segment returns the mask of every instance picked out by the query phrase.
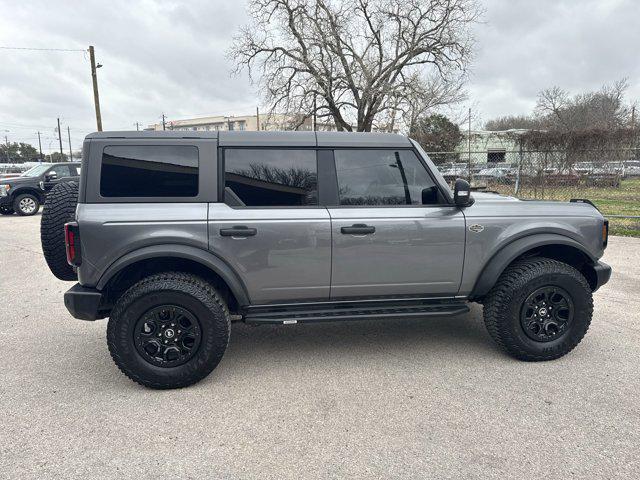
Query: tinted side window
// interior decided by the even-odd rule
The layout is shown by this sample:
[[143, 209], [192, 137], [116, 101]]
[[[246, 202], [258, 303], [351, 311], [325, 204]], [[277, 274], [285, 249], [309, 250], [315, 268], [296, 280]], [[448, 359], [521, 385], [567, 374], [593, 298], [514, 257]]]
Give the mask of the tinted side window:
[[198, 148], [193, 146], [108, 146], [103, 150], [100, 184], [100, 194], [104, 197], [194, 197], [198, 195]]
[[335, 150], [335, 155], [340, 205], [413, 205], [438, 204], [438, 190], [425, 168], [413, 152], [405, 150], [398, 151], [388, 150]]
[[315, 150], [273, 149], [226, 149], [224, 153], [225, 173], [225, 190], [230, 189], [245, 206], [294, 206], [317, 205], [317, 163]]

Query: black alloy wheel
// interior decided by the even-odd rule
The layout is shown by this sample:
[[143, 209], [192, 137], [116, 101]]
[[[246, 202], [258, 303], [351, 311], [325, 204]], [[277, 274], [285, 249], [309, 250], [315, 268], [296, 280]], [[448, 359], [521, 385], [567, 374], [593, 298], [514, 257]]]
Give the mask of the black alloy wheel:
[[201, 343], [201, 327], [199, 322], [193, 314], [185, 309], [175, 305], [161, 305], [148, 310], [137, 322], [134, 331], [134, 341], [137, 351], [145, 360], [153, 365], [161, 367], [173, 367], [185, 363], [195, 355]]
[[526, 335], [534, 341], [543, 342], [549, 342], [559, 337], [565, 333], [573, 320], [574, 308], [570, 295], [562, 288], [555, 286], [546, 286], [537, 289], [529, 295], [522, 306], [520, 318], [521, 325]]

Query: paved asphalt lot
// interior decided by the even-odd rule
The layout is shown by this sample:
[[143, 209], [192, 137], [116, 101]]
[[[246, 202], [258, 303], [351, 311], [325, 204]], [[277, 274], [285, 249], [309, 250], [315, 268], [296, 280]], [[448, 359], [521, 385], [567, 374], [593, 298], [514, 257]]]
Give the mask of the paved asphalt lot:
[[497, 351], [484, 328], [479, 306], [463, 318], [262, 327], [235, 324], [229, 349], [217, 370], [201, 383], [187, 389], [161, 392], [143, 389], [120, 374], [108, 354], [105, 338], [106, 321], [84, 322], [74, 320], [63, 307], [62, 294], [71, 284], [58, 281], [49, 273], [39, 248], [39, 217], [0, 217], [0, 365], [0, 478], [410, 478], [640, 478], [640, 410], [640, 239], [612, 238], [605, 259], [615, 268], [613, 280], [596, 294], [594, 322], [586, 338], [572, 354], [552, 363], [529, 364], [515, 361]]

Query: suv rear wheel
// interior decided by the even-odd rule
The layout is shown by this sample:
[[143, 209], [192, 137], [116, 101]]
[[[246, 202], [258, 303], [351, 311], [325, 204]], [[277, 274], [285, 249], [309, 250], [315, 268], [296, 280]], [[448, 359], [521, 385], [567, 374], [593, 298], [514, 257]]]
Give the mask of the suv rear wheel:
[[578, 345], [588, 330], [591, 320], [593, 308], [592, 293], [589, 285], [581, 273], [569, 265], [555, 260], [537, 257], [519, 261], [509, 266], [503, 273], [496, 284], [487, 296], [484, 303], [484, 321], [490, 334], [499, 346], [513, 357], [527, 361], [540, 361], [556, 359], [566, 354]]
[[109, 319], [107, 330], [108, 347], [112, 357], [119, 369], [132, 380], [147, 387], [159, 389], [181, 388], [195, 383], [206, 377], [219, 363], [227, 347], [230, 334], [230, 321], [227, 306], [218, 293], [209, 283], [196, 276], [183, 273], [169, 272], [150, 276], [133, 285], [118, 299]]
[[13, 204], [13, 208], [16, 213], [21, 216], [30, 216], [34, 215], [39, 211], [40, 205], [39, 199], [35, 195], [28, 193], [24, 194], [21, 194], [16, 197]]

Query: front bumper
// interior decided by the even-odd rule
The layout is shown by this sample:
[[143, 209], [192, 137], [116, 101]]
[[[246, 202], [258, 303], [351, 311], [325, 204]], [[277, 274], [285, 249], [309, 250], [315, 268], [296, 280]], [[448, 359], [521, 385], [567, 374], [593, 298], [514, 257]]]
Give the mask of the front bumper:
[[72, 316], [78, 319], [85, 320], [94, 320], [104, 318], [108, 315], [108, 311], [103, 307], [103, 294], [98, 290], [81, 286], [80, 284], [76, 284], [64, 294], [64, 302], [67, 309]]
[[596, 285], [593, 291], [595, 291], [603, 285], [607, 283], [610, 279], [612, 271], [611, 267], [607, 264], [600, 261], [594, 266], [594, 270], [596, 275]]

